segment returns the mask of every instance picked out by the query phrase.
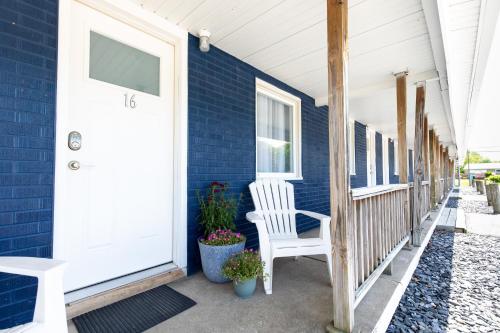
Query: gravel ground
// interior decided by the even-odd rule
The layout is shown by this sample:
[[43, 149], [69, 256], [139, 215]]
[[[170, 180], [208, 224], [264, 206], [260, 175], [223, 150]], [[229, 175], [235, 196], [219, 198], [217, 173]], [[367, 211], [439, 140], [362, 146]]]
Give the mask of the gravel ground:
[[459, 208], [459, 207], [463, 209], [465, 213], [472, 213], [489, 214], [493, 214], [493, 208], [488, 205], [486, 201], [476, 200], [464, 200], [459, 197], [449, 197], [446, 207], [449, 208]]
[[387, 332], [500, 332], [500, 238], [480, 235], [436, 231], [433, 235], [422, 256], [410, 283], [393, 317]]
[[[467, 200], [462, 199], [462, 197], [450, 197], [447, 203], [446, 207], [451, 208], [461, 208], [467, 213], [493, 214], [493, 208], [487, 204], [485, 200], [485, 196], [478, 193], [474, 188], [470, 187], [462, 187], [460, 190], [460, 195], [467, 196]], [[475, 196], [478, 199], [474, 199]]]

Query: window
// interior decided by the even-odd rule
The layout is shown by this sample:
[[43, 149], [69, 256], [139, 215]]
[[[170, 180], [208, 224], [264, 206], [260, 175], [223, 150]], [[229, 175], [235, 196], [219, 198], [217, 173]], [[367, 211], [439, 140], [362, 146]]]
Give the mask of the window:
[[395, 175], [399, 175], [399, 168], [398, 151], [398, 144], [397, 140], [394, 140], [394, 173]]
[[300, 99], [281, 90], [263, 81], [256, 79], [256, 149], [257, 177], [278, 177], [288, 179], [301, 179], [300, 125], [300, 120], [301, 104]]
[[143, 92], [154, 95], [159, 96], [160, 84], [160, 58], [99, 34], [91, 30], [90, 34], [89, 77], [93, 79]]
[[355, 124], [353, 120], [349, 121], [349, 166], [350, 174], [352, 175], [356, 175], [356, 170], [355, 151]]

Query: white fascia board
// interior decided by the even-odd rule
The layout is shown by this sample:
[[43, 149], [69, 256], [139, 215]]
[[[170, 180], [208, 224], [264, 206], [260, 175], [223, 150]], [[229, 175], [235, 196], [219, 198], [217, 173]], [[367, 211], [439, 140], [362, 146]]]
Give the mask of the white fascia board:
[[500, 10], [500, 1], [496, 0], [483, 0], [481, 3], [481, 8], [476, 43], [476, 47], [474, 59], [474, 66], [471, 81], [469, 97], [469, 103], [467, 112], [465, 128], [464, 149], [468, 149], [470, 131], [472, 128], [476, 119], [475, 114], [478, 101], [490, 54], [492, 44], [498, 22]]
[[440, 17], [439, 5], [443, 6], [443, 2], [437, 2], [434, 0], [422, 0], [422, 5], [431, 43], [431, 47], [437, 72], [438, 72], [443, 109], [453, 141], [456, 142], [456, 137], [454, 123], [451, 108], [449, 90], [447, 65], [446, 28], [444, 22], [444, 17]]

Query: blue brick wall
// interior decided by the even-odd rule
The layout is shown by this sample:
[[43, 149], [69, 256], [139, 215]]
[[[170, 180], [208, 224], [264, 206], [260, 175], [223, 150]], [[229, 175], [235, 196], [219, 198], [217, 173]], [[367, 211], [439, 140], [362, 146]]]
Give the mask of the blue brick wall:
[[394, 149], [394, 142], [391, 138], [388, 141], [388, 145], [389, 165], [389, 183], [392, 184], [398, 184], [399, 182], [399, 175], [395, 175], [394, 173], [395, 169], [395, 164], [396, 162], [394, 156], [395, 158]]
[[414, 180], [414, 176], [413, 167], [414, 169], [413, 160], [413, 152], [410, 148], [408, 151], [408, 165], [409, 163], [408, 170], [408, 182], [413, 182]]
[[383, 145], [382, 134], [377, 132], [375, 133], [376, 157], [376, 181], [377, 185], [382, 185], [383, 183]]
[[355, 163], [356, 175], [350, 175], [351, 185], [352, 188], [367, 187], [367, 147], [366, 126], [363, 124], [355, 121], [354, 125], [355, 139]]
[[[51, 257], [52, 251], [52, 215], [54, 159], [54, 138], [57, 30], [57, 0], [1, 0], [0, 5], [0, 255]], [[0, 274], [0, 329], [26, 322], [32, 319], [37, 279], [4, 274]]]
[[[188, 272], [192, 273], [199, 270], [199, 251], [196, 240], [200, 232], [197, 221], [199, 209], [196, 193], [198, 189], [204, 190], [212, 181], [228, 182], [234, 195], [243, 194], [236, 223], [240, 231], [248, 237], [247, 245], [254, 247], [258, 245], [258, 235], [255, 226], [245, 220], [244, 214], [254, 209], [248, 189], [248, 185], [255, 180], [256, 171], [255, 151], [256, 147], [255, 130], [255, 77], [260, 78], [292, 94], [301, 98], [302, 114], [302, 163], [303, 181], [294, 181], [296, 204], [298, 208], [329, 214], [328, 127], [328, 113], [326, 107], [316, 108], [313, 98], [302, 93], [265, 74], [251, 66], [213, 46], [207, 54], [199, 51], [197, 38], [190, 35], [188, 50], [189, 151], [188, 156]], [[318, 226], [316, 221], [303, 219], [298, 221], [299, 232]]]

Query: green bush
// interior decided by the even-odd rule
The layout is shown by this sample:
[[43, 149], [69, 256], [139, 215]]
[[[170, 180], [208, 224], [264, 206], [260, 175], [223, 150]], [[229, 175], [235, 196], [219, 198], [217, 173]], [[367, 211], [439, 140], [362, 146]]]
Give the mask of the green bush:
[[491, 183], [493, 183], [500, 184], [500, 175], [490, 175], [492, 176], [488, 177], [488, 181]]
[[494, 174], [490, 171], [486, 171], [485, 174], [485, 178], [487, 178], [493, 175]]
[[218, 230], [230, 230], [234, 231], [236, 227], [234, 220], [236, 218], [238, 203], [240, 202], [234, 198], [227, 198], [225, 194], [228, 188], [227, 184], [216, 182], [212, 182], [207, 190], [206, 197], [201, 197], [198, 190], [198, 197], [200, 208], [199, 222], [204, 229], [204, 234], [206, 237]]

